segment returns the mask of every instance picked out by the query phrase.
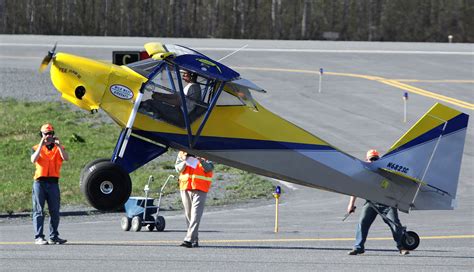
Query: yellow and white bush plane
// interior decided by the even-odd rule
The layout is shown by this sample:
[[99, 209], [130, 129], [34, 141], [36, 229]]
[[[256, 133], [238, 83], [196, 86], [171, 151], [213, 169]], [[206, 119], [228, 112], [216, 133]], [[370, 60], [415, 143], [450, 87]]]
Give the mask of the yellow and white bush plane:
[[[266, 92], [261, 88], [243, 78], [235, 71], [192, 49], [182, 46], [148, 42], [144, 47], [151, 58], [120, 66], [64, 53], [55, 53], [55, 46], [43, 60], [40, 70], [44, 70], [52, 59], [51, 80], [64, 99], [87, 111], [95, 112], [101, 107], [122, 129], [111, 159], [92, 160], [81, 172], [81, 189], [92, 206], [100, 210], [112, 210], [123, 206], [131, 192], [130, 173], [166, 152], [169, 147], [211, 159], [216, 162], [265, 176], [306, 186], [353, 196], [395, 207], [404, 212], [412, 210], [448, 210], [454, 207], [468, 120], [467, 114], [437, 103], [377, 161], [369, 163], [360, 160], [335, 148], [328, 143], [267, 110], [252, 98], [251, 92]], [[195, 75], [201, 91], [200, 98], [187, 97], [181, 76], [183, 69]], [[419, 239], [415, 232], [404, 231], [406, 249], [415, 249], [418, 245]]]

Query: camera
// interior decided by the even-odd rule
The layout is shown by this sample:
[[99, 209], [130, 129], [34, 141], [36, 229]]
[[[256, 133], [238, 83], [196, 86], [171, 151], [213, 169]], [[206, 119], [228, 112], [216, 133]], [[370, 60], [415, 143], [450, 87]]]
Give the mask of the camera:
[[57, 137], [49, 136], [48, 136], [45, 141], [47, 144], [51, 144], [55, 142], [56, 138]]

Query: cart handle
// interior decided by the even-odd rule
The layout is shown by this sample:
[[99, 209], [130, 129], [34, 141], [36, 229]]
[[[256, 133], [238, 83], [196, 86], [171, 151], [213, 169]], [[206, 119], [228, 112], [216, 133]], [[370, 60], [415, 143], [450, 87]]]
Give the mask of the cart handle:
[[150, 183], [154, 181], [154, 177], [151, 175], [150, 175], [147, 183], [144, 188], [144, 190], [147, 194], [150, 189], [149, 188]]
[[162, 193], [165, 187], [170, 179], [171, 178], [175, 178], [175, 176], [173, 175], [169, 175], [164, 184], [161, 188], [160, 190], [160, 194]]
[[165, 187], [170, 179], [171, 178], [175, 178], [174, 175], [169, 175], [164, 184], [161, 188], [160, 190], [157, 208], [156, 216], [158, 216], [160, 210], [161, 202], [163, 191]]

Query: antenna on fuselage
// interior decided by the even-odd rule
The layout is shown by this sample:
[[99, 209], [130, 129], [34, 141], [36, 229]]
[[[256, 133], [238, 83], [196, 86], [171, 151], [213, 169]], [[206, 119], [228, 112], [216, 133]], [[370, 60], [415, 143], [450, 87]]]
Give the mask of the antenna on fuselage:
[[247, 47], [249, 45], [247, 44], [243, 46], [234, 51], [218, 60], [218, 62], [220, 62], [230, 56]]

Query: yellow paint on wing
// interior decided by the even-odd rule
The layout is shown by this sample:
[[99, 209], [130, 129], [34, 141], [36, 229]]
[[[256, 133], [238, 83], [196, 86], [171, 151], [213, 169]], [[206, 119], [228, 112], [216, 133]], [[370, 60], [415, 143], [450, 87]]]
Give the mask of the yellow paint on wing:
[[[216, 106], [213, 110], [202, 132], [202, 136], [218, 137], [242, 139], [284, 142], [321, 145], [329, 145], [328, 143], [306, 131], [267, 110], [261, 105], [257, 104], [258, 112], [246, 106]], [[185, 129], [170, 125], [164, 122], [155, 120], [142, 114], [138, 114], [134, 127], [144, 130], [167, 133], [186, 135], [187, 133]], [[203, 118], [203, 116], [192, 124], [192, 132], [195, 134]]]
[[166, 53], [167, 51], [162, 43], [156, 42], [145, 43], [144, 47], [147, 53], [151, 56], [152, 56], [159, 53]]

